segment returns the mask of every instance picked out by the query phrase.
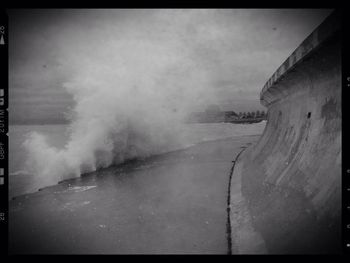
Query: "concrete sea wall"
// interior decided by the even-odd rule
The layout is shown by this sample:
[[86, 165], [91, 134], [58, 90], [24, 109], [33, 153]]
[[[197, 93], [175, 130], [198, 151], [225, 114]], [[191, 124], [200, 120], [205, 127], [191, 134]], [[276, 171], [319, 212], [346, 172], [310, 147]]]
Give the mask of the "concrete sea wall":
[[[304, 41], [270, 78], [261, 92], [261, 103], [268, 108], [268, 118], [266, 127], [262, 136], [257, 144], [246, 149], [241, 155], [236, 164], [239, 168], [233, 175], [241, 180], [240, 192], [249, 215], [249, 219], [237, 226], [238, 218], [234, 208], [231, 214], [231, 224], [233, 229], [242, 229], [248, 220], [255, 234], [250, 237], [258, 235], [262, 240], [265, 253], [338, 253], [341, 249], [341, 114], [341, 54], [340, 13], [334, 12]], [[239, 250], [241, 239], [233, 234], [233, 254], [248, 251], [254, 254], [254, 242], [244, 242], [245, 249]], [[249, 235], [245, 233], [245, 240], [249, 239]], [[232, 196], [231, 201], [233, 206], [235, 201]]]

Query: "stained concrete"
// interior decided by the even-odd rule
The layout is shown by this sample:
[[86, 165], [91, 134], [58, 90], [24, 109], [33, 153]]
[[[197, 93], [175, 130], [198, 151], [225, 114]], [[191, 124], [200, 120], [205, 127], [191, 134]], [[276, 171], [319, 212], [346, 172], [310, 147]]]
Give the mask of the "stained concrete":
[[[264, 88], [261, 94], [261, 103], [268, 108], [268, 119], [266, 128], [258, 143], [245, 151], [236, 163], [239, 168], [235, 170], [233, 176], [238, 181], [230, 186], [236, 188], [240, 185], [238, 194], [243, 201], [240, 214], [231, 213], [231, 222], [232, 228], [238, 229], [247, 228], [245, 235], [251, 234], [243, 241], [239, 236], [232, 244], [232, 251], [238, 253], [267, 253], [278, 254], [341, 253], [341, 42], [339, 30], [340, 17], [338, 13], [333, 13], [293, 54], [301, 54], [293, 65], [285, 64], [283, 71], [273, 75]], [[235, 197], [231, 196], [231, 202], [235, 204]], [[306, 43], [313, 43], [313, 45], [305, 47]]]

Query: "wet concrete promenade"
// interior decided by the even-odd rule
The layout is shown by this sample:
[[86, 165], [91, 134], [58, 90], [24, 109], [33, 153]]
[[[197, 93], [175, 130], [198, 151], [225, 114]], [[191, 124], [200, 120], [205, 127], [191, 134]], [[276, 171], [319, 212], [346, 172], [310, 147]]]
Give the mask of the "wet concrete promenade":
[[227, 215], [228, 185], [233, 160], [242, 149], [258, 140], [260, 136], [242, 136], [226, 139], [201, 143], [186, 149], [127, 163], [121, 166], [109, 168], [74, 179], [65, 181], [57, 185], [45, 188], [38, 192], [18, 197], [10, 202], [10, 253], [59, 254], [101, 254], [178, 254], [225, 254], [229, 253], [227, 226]]

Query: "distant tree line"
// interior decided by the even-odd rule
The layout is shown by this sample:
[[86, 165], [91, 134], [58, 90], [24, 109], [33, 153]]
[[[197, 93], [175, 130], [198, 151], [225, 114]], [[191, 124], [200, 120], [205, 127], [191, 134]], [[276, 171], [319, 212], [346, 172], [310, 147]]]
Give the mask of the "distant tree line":
[[192, 112], [188, 117], [188, 122], [203, 123], [217, 123], [221, 122], [240, 123], [255, 123], [267, 119], [266, 112], [257, 110], [258, 111], [244, 112], [239, 112], [239, 114], [233, 111], [222, 111], [218, 106], [214, 105], [210, 105], [205, 111], [201, 112]]
[[266, 113], [265, 111], [261, 111], [257, 110], [258, 111], [246, 112], [239, 112], [238, 117], [241, 119], [247, 119], [262, 118], [266, 118]]

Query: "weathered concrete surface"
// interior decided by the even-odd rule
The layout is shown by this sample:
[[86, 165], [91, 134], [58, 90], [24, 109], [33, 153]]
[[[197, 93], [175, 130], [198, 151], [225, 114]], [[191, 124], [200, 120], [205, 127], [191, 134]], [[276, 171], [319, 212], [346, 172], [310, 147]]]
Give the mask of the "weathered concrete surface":
[[273, 76], [265, 86], [261, 94], [261, 101], [268, 109], [268, 121], [263, 135], [255, 146], [247, 148], [238, 160], [233, 176], [238, 182], [232, 185], [240, 198], [231, 195], [231, 206], [240, 205], [239, 213], [231, 211], [231, 221], [232, 231], [246, 228], [245, 236], [233, 236], [232, 253], [340, 253], [341, 249], [341, 108], [341, 43], [339, 31], [340, 23], [339, 14], [334, 13], [310, 35]]
[[130, 162], [122, 166], [110, 168], [75, 179], [65, 181], [58, 185], [45, 188], [39, 192], [19, 197], [10, 202], [9, 249], [10, 254], [81, 254], [168, 254], [224, 254], [228, 253], [227, 232], [227, 195], [229, 177], [233, 158], [249, 143], [256, 142], [260, 136], [241, 136], [227, 139], [202, 143], [186, 149], [150, 158], [143, 161]]

